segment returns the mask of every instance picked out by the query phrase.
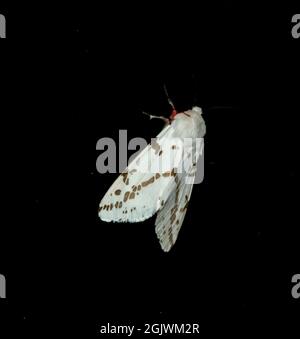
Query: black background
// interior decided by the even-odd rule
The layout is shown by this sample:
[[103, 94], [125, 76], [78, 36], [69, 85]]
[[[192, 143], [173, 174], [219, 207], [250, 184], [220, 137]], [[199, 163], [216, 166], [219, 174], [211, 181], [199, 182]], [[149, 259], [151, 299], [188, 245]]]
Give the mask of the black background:
[[[296, 328], [299, 302], [291, 297], [291, 277], [300, 272], [299, 263], [298, 198], [299, 41], [291, 37], [291, 17], [300, 10], [294, 6], [263, 8], [259, 5], [230, 1], [205, 4], [155, 4], [151, 2], [140, 4], [80, 4], [67, 7], [40, 5], [15, 9], [3, 8], [0, 13], [7, 15], [7, 40], [1, 39], [1, 95], [2, 195], [4, 199], [1, 227], [0, 272], [7, 277], [7, 300], [1, 300], [1, 329], [10, 335], [27, 333], [33, 335], [82, 333], [84, 337], [95, 336], [100, 324], [111, 323], [140, 325], [146, 322], [199, 322], [202, 336], [260, 334], [293, 332]], [[98, 174], [94, 165], [99, 154], [95, 149], [96, 141], [105, 136], [118, 140], [119, 129], [128, 129], [128, 137], [143, 137], [149, 140], [161, 130], [162, 122], [148, 120], [141, 112], [169, 115], [170, 111], [163, 90], [165, 85], [179, 112], [197, 104], [203, 108], [207, 129], [205, 141], [205, 176], [203, 184], [194, 186], [191, 202], [178, 241], [170, 253], [162, 253], [154, 231], [154, 218], [139, 224], [105, 224], [97, 218], [97, 209], [100, 200], [115, 178], [117, 174]]]

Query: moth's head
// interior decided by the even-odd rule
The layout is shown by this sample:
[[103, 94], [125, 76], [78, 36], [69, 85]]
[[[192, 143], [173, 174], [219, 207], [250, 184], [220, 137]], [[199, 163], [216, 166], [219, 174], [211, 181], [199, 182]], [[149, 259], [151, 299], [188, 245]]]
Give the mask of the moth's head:
[[195, 105], [192, 109], [192, 111], [193, 111], [201, 115], [202, 113], [202, 109], [200, 107], [196, 106]]

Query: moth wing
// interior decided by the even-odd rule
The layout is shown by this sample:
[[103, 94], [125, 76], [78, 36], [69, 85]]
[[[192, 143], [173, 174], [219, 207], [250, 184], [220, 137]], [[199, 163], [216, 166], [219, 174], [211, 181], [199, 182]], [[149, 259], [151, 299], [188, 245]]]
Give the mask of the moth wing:
[[159, 240], [162, 249], [167, 253], [172, 247], [176, 241], [185, 216], [189, 199], [188, 197], [191, 195], [193, 184], [183, 184], [178, 188], [172, 196], [167, 202], [165, 206], [158, 212], [157, 217], [155, 223], [155, 231]]
[[[162, 199], [167, 199], [174, 188], [174, 181], [175, 177], [173, 169], [181, 160], [181, 156], [180, 149], [174, 146], [177, 141], [173, 138], [174, 130], [172, 126], [168, 124], [157, 137], [155, 142], [150, 144], [132, 161], [121, 175], [116, 179], [103, 198], [100, 203], [99, 210], [99, 217], [104, 221], [108, 222], [112, 221], [117, 222], [139, 222], [147, 219], [154, 215], [162, 206]], [[171, 158], [171, 162], [165, 160]]]
[[[172, 193], [169, 195], [165, 205], [158, 211], [155, 223], [155, 231], [160, 243], [162, 249], [167, 253], [172, 247], [176, 241], [186, 213], [191, 194], [197, 169], [197, 163], [200, 153], [195, 151], [192, 146], [190, 149], [185, 149], [182, 160], [183, 163], [182, 168], [182, 173], [178, 173], [176, 187], [173, 188]], [[187, 160], [191, 154], [194, 159], [191, 161]]]

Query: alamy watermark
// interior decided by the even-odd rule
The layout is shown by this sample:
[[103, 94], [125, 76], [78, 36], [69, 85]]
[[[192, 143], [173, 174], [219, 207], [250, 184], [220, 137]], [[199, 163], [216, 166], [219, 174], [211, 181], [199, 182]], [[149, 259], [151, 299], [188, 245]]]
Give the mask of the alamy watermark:
[[292, 278], [292, 283], [294, 283], [294, 284], [291, 291], [292, 297], [296, 299], [300, 298], [300, 274], [295, 274]]
[[300, 36], [300, 14], [297, 14], [293, 15], [291, 22], [295, 24], [296, 25], [293, 25], [291, 32], [292, 36], [294, 39], [298, 39]]
[[0, 14], [0, 38], [6, 38], [6, 19], [4, 15]]
[[0, 298], [6, 298], [6, 280], [4, 275], [0, 274]]
[[[142, 138], [134, 138], [128, 141], [126, 130], [120, 130], [118, 143], [111, 138], [103, 138], [99, 139], [96, 145], [96, 149], [102, 153], [98, 156], [96, 163], [96, 168], [99, 173], [122, 173], [126, 169], [128, 165], [134, 163], [131, 171], [148, 174], [154, 174], [159, 173], [167, 177], [171, 170], [172, 174], [175, 178], [175, 173], [185, 173], [185, 183], [190, 184], [198, 184], [203, 181], [204, 173], [204, 138], [170, 138], [162, 141], [158, 138], [152, 138], [148, 150], [143, 152], [148, 144], [146, 140]], [[132, 155], [128, 158], [128, 150], [134, 151], [139, 150]], [[119, 167], [117, 170], [117, 152], [119, 155]]]

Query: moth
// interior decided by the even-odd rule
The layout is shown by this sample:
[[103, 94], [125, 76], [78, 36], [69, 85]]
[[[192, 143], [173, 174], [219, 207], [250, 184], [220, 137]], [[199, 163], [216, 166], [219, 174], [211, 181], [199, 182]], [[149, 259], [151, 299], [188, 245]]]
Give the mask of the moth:
[[173, 109], [169, 118], [150, 116], [150, 118], [160, 118], [166, 121], [166, 125], [153, 141], [144, 148], [115, 181], [104, 196], [100, 203], [98, 213], [102, 221], [109, 222], [142, 222], [157, 213], [155, 223], [155, 231], [163, 251], [168, 252], [175, 243], [186, 213], [192, 190], [197, 170], [197, 162], [204, 146], [204, 136], [206, 132], [206, 127], [200, 107], [194, 107], [190, 110], [178, 113], [172, 102], [168, 99]]

